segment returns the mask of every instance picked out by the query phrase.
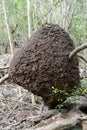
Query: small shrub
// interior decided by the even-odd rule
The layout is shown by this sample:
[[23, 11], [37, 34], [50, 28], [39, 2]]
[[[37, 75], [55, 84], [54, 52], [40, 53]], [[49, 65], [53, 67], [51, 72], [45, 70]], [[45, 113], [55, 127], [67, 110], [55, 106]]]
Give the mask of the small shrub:
[[[87, 78], [86, 78], [82, 80], [79, 86], [80, 87], [75, 87], [72, 93], [70, 94], [66, 92], [67, 91], [60, 89], [55, 88], [57, 87], [52, 86], [52, 91], [54, 94], [65, 95], [68, 97], [66, 98], [71, 97], [70, 103], [73, 103], [73, 99], [74, 101], [77, 95], [83, 95], [87, 94]], [[60, 95], [57, 100], [58, 100], [58, 105], [54, 108], [58, 109], [61, 109], [63, 106], [63, 100]]]
[[[66, 91], [61, 89], [57, 89], [56, 87], [52, 86], [52, 92], [55, 94], [64, 95], [68, 96], [69, 95]], [[63, 106], [63, 100], [60, 95], [57, 100], [58, 101], [58, 105], [54, 108], [58, 109], [61, 109]]]

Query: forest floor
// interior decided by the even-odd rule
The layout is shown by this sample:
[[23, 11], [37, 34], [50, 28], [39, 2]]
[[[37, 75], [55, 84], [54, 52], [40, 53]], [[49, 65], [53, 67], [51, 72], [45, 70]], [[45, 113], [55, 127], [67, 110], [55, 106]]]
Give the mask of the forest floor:
[[26, 90], [25, 90], [22, 88], [16, 85], [9, 84], [5, 85], [0, 85], [0, 130], [17, 130], [15, 129], [20, 130], [27, 128], [30, 128], [33, 124], [33, 122], [26, 119], [29, 117], [37, 116], [37, 115], [41, 113], [41, 111], [44, 112], [41, 110], [42, 102], [40, 98], [38, 99], [40, 99], [39, 104], [33, 105], [32, 106], [31, 99], [31, 94]]
[[[86, 121], [87, 119], [87, 118], [86, 114], [79, 113], [79, 114], [75, 112], [73, 114], [73, 111], [68, 113], [67, 115], [67, 111], [52, 110], [48, 110], [48, 108], [43, 105], [43, 101], [41, 97], [39, 97], [35, 96], [36, 102], [36, 104], [34, 105], [32, 105], [31, 98], [31, 93], [19, 86], [15, 84], [10, 84], [7, 83], [0, 85], [0, 130], [48, 130], [55, 130], [55, 128], [60, 128], [57, 130], [86, 130], [86, 129], [82, 129], [82, 126], [78, 125], [78, 121], [79, 123], [79, 125], [86, 116]], [[87, 120], [86, 122], [86, 127], [87, 129]], [[70, 129], [64, 129], [67, 128], [70, 127]], [[87, 100], [87, 95], [86, 97], [86, 102]], [[74, 125], [75, 127], [75, 128], [73, 127]], [[47, 129], [46, 127], [47, 125]], [[51, 128], [52, 126], [52, 129]], [[72, 129], [71, 128], [72, 126]]]
[[[31, 130], [33, 126], [38, 124], [40, 122], [45, 123], [46, 125], [45, 118], [48, 118], [52, 116], [52, 115], [56, 115], [54, 114], [54, 110], [53, 112], [49, 112], [49, 115], [46, 115], [46, 111], [47, 112], [49, 111], [47, 107], [44, 107], [42, 98], [40, 97], [35, 96], [36, 102], [36, 104], [34, 105], [32, 105], [31, 100], [31, 93], [21, 87], [14, 84], [7, 84], [6, 82], [6, 85], [0, 85], [0, 130], [29, 130], [29, 129]], [[45, 116], [44, 115], [43, 113], [45, 113]], [[50, 122], [52, 120], [51, 118]]]

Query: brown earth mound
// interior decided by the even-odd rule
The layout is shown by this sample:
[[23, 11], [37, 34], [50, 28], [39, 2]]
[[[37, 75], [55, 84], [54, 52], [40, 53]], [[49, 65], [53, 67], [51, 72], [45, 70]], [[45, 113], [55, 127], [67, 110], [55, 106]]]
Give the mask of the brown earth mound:
[[78, 64], [78, 60], [76, 56], [72, 61], [69, 61], [69, 55], [71, 51], [75, 48], [72, 40], [69, 35], [65, 30], [61, 28], [57, 25], [50, 24], [46, 24], [36, 31], [23, 47], [22, 47], [16, 52], [10, 65], [9, 75], [11, 79], [13, 79], [14, 82], [20, 85], [37, 95], [42, 97], [44, 101], [45, 105], [46, 105], [50, 108], [54, 108], [58, 103], [58, 98], [65, 100], [66, 99], [66, 95], [60, 92], [59, 92], [56, 94], [52, 92], [52, 86], [53, 86], [61, 90], [65, 90], [66, 92], [71, 93], [72, 92], [74, 87], [79, 84], [80, 80], [79, 73]]

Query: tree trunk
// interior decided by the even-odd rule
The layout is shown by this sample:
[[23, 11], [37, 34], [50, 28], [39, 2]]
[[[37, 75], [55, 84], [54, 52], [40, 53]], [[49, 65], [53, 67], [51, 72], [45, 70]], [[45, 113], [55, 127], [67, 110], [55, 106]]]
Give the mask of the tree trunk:
[[3, 9], [5, 18], [5, 22], [7, 29], [7, 30], [9, 41], [11, 53], [13, 56], [13, 52], [12, 41], [10, 30], [9, 23], [9, 19], [7, 13], [7, 7], [6, 9], [7, 5], [6, 1], [7, 2], [6, 0], [2, 0]]
[[[84, 27], [86, 30], [87, 31], [87, 0], [85, 0], [85, 2], [84, 2], [84, 11], [83, 12], [85, 13], [83, 15], [84, 15], [84, 22], [85, 22]], [[84, 57], [85, 57], [85, 59], [87, 59], [87, 49], [84, 50]], [[87, 70], [87, 64], [86, 63], [84, 63], [84, 70]], [[87, 32], [86, 35], [85, 35], [84, 40], [85, 42], [87, 42]], [[84, 15], [85, 14], [85, 15]]]
[[[75, 11], [77, 0], [74, 0], [72, 4], [71, 2], [72, 6], [71, 7], [70, 5], [71, 9], [70, 11], [70, 7], [67, 14], [67, 19], [70, 19], [67, 21], [67, 25], [66, 30], [69, 30], [70, 27], [72, 22], [73, 16]], [[70, 17], [68, 13], [71, 12], [71, 13]]]
[[67, 13], [67, 5], [66, 0], [63, 1], [61, 0], [61, 11], [62, 21], [61, 19], [62, 23], [62, 27], [66, 29], [67, 23], [66, 15]]
[[51, 18], [53, 10], [53, 0], [49, 0], [49, 4], [48, 2], [49, 6], [49, 10], [51, 7], [52, 9], [48, 14], [48, 23], [51, 23]]
[[30, 0], [27, 0], [27, 11], [28, 23], [28, 35], [29, 39], [31, 35], [31, 15], [30, 10], [31, 12], [30, 7]]

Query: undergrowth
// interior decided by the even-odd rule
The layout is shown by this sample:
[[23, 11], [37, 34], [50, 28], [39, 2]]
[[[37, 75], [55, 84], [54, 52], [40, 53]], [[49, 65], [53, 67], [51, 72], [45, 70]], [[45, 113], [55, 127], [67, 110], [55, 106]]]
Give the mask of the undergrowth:
[[[72, 93], [70, 94], [65, 90], [59, 89], [54, 86], [52, 86], [52, 91], [54, 94], [65, 95], [67, 97], [66, 100], [68, 97], [72, 97], [72, 99], [76, 97], [78, 95], [83, 95], [87, 94], [87, 78], [83, 78], [85, 79], [81, 80], [80, 84], [76, 87], [74, 89]], [[59, 97], [58, 95], [57, 101], [58, 99], [58, 105], [54, 108], [58, 109], [61, 109], [63, 106], [63, 100], [60, 95]], [[69, 101], [72, 102], [72, 101], [73, 100]]]

